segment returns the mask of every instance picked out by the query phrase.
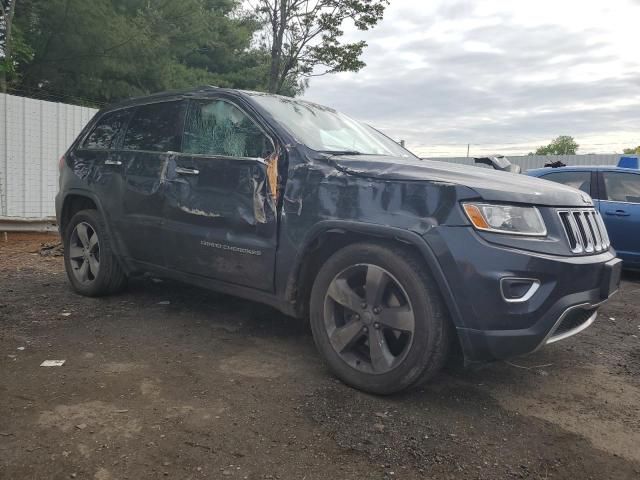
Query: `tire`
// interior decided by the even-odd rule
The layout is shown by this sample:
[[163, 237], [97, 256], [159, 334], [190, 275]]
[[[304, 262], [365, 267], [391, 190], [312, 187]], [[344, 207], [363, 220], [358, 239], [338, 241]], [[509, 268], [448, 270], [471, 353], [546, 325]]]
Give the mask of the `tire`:
[[451, 338], [450, 323], [437, 286], [419, 257], [406, 248], [388, 243], [367, 242], [350, 245], [338, 251], [323, 264], [313, 284], [310, 301], [310, 321], [315, 343], [332, 372], [345, 383], [365, 392], [386, 395], [423, 384], [434, 376], [446, 364]]
[[73, 289], [81, 295], [93, 297], [111, 294], [122, 290], [126, 286], [127, 278], [113, 250], [103, 218], [96, 210], [88, 209], [80, 211], [74, 215], [65, 230], [63, 239], [64, 245], [64, 260], [66, 272]]

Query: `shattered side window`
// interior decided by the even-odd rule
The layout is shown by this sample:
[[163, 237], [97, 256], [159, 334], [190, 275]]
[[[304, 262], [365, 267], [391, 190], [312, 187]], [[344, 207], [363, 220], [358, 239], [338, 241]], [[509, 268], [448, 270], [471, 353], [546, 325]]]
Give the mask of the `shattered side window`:
[[114, 147], [114, 143], [118, 134], [126, 122], [129, 112], [125, 110], [120, 110], [114, 112], [108, 113], [101, 118], [91, 133], [86, 139], [83, 144], [83, 148], [88, 149], [109, 149]]
[[274, 150], [270, 141], [247, 115], [231, 103], [220, 100], [195, 100], [190, 102], [187, 111], [183, 139], [183, 153], [215, 156], [234, 157], [265, 158]]

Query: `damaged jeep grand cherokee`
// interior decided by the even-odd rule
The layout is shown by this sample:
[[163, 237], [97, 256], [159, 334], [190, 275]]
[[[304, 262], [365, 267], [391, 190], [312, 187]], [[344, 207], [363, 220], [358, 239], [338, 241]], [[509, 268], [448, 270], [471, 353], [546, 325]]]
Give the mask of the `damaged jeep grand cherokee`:
[[268, 304], [287, 314], [310, 319], [315, 344], [331, 370], [346, 383], [368, 392], [387, 394], [424, 383], [443, 366], [452, 347], [458, 345], [468, 363], [519, 356], [582, 331], [594, 321], [598, 307], [619, 288], [620, 267], [599, 214], [586, 194], [565, 186], [530, 177], [465, 166], [421, 160], [379, 132], [332, 109], [300, 100], [250, 92], [207, 87], [185, 92], [171, 92], [128, 101], [99, 111], [61, 159], [60, 191], [56, 200], [57, 219], [64, 242], [66, 271], [75, 291], [92, 297], [122, 290], [129, 276], [150, 273]]

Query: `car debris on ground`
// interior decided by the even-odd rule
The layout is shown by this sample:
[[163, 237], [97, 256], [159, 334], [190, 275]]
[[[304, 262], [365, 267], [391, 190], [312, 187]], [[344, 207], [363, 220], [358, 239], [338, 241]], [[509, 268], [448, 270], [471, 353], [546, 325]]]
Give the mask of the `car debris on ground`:
[[62, 242], [48, 242], [42, 244], [39, 250], [39, 255], [47, 257], [60, 257], [64, 255], [64, 251]]

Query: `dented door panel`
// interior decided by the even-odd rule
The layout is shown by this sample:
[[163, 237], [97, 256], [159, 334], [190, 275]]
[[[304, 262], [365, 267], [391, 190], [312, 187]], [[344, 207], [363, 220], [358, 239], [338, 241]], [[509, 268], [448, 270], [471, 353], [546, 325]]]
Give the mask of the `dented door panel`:
[[165, 238], [163, 229], [164, 221], [164, 202], [166, 170], [169, 159], [180, 146], [185, 104], [184, 100], [176, 99], [151, 103], [137, 107], [128, 123], [127, 128], [122, 140], [121, 151], [122, 167], [124, 171], [125, 187], [121, 200], [122, 204], [122, 214], [119, 229], [124, 240], [129, 257], [137, 261], [160, 266], [165, 266], [164, 246]]
[[249, 113], [229, 98], [193, 98], [188, 101], [185, 116], [181, 153], [172, 156], [166, 164], [165, 205], [165, 259], [169, 269], [273, 292], [275, 253], [277, 242], [277, 222], [275, 190], [270, 182], [277, 181], [276, 149], [272, 140]]
[[[98, 197], [102, 199], [102, 206], [107, 222], [112, 225], [117, 225], [122, 219], [122, 195], [126, 188], [121, 156], [119, 152], [111, 150], [102, 152], [98, 157], [95, 170], [97, 174], [94, 178], [95, 183], [94, 190]], [[118, 229], [113, 229], [115, 240], [121, 249], [123, 244], [122, 238]]]
[[[268, 290], [273, 289], [273, 274], [276, 240], [276, 215], [274, 202], [268, 187], [266, 163], [259, 159], [221, 158], [184, 155], [176, 155], [168, 163], [165, 199], [166, 241], [168, 267], [173, 269], [233, 283]], [[198, 173], [177, 173], [188, 171]]]
[[127, 248], [128, 254], [133, 260], [160, 265], [164, 265], [164, 255], [162, 246], [164, 239], [163, 231], [164, 191], [165, 193], [164, 172], [170, 154], [164, 154], [149, 152], [121, 152], [125, 177], [125, 186], [122, 198], [122, 210], [121, 221], [118, 228]]

